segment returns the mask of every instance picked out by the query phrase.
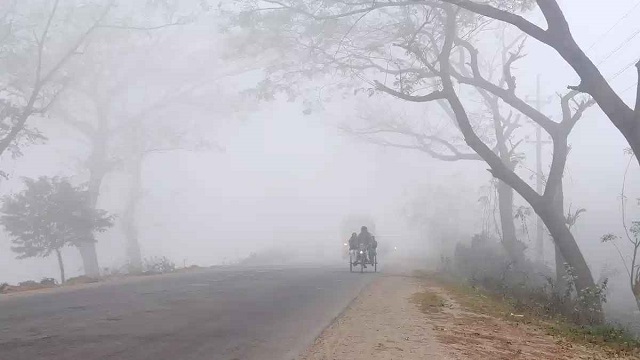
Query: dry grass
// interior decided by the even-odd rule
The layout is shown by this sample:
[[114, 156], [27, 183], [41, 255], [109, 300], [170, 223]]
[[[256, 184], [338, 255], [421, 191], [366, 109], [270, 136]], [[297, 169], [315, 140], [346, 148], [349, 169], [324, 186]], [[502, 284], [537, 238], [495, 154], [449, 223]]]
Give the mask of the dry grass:
[[570, 344], [581, 344], [606, 353], [608, 358], [623, 358], [640, 359], [640, 342], [624, 331], [607, 325], [601, 326], [581, 326], [575, 325], [560, 317], [551, 319], [539, 316], [540, 312], [536, 309], [528, 309], [514, 305], [514, 301], [503, 295], [495, 294], [478, 287], [473, 287], [456, 279], [444, 275], [421, 272], [414, 274], [428, 284], [432, 284], [446, 290], [462, 308], [477, 314], [489, 316], [505, 320], [517, 326], [525, 326], [537, 329], [542, 333], [552, 336], [557, 339], [557, 343], [566, 346], [573, 346]]
[[447, 306], [447, 302], [443, 298], [436, 294], [431, 292], [426, 291], [413, 294], [411, 298], [411, 302], [417, 305], [422, 312], [426, 314], [430, 314], [439, 312], [443, 310], [443, 308]]

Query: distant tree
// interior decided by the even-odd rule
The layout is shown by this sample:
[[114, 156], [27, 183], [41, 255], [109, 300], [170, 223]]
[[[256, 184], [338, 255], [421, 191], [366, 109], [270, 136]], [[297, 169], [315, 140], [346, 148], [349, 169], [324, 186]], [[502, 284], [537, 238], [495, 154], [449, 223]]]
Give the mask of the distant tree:
[[65, 273], [61, 250], [66, 246], [80, 246], [85, 242], [90, 241], [95, 242], [95, 233], [105, 231], [113, 225], [113, 217], [102, 210], [98, 210], [88, 206], [87, 198], [89, 194], [86, 190], [72, 185], [66, 179], [55, 177], [42, 177], [36, 180], [30, 179], [24, 179], [26, 187], [22, 192], [4, 197], [1, 211], [0, 223], [11, 236], [13, 245], [12, 250], [17, 253], [19, 259], [35, 257], [47, 257], [53, 253], [57, 256], [60, 273], [61, 281], [65, 283]]
[[[9, 0], [1, 2], [0, 11], [0, 156], [8, 150], [16, 153], [20, 145], [42, 139], [41, 135], [34, 129], [30, 128], [28, 122], [34, 117], [46, 115], [59, 98], [70, 79], [77, 75], [78, 62], [98, 37], [111, 41], [118, 41], [113, 35], [123, 31], [137, 31], [152, 30], [186, 23], [191, 20], [191, 14], [185, 15], [172, 7], [170, 19], [165, 14], [167, 4], [154, 4], [145, 0], [130, 1], [125, 5], [112, 0], [62, 1], [58, 0]], [[144, 11], [144, 17], [136, 15]]]
[[[1, 2], [0, 9], [0, 156], [8, 152], [15, 156], [21, 154], [20, 149], [25, 145], [46, 140], [33, 126], [33, 120], [51, 115], [51, 111], [69, 89], [69, 84], [88, 75], [84, 71], [88, 62], [100, 64], [101, 59], [87, 57], [93, 49], [124, 42], [130, 33], [143, 33], [193, 22], [200, 9], [209, 9], [205, 1], [158, 1], [134, 0], [123, 2], [112, 0], [61, 1], [57, 0], [10, 0]], [[79, 248], [83, 261], [85, 275], [99, 276], [98, 259], [94, 243], [86, 242]], [[97, 183], [95, 178], [90, 180], [91, 185]]]
[[[239, 109], [239, 103], [231, 99], [229, 85], [223, 86], [223, 80], [248, 71], [243, 68], [232, 68], [223, 66], [213, 50], [207, 47], [185, 45], [183, 33], [191, 30], [185, 26], [180, 32], [158, 31], [143, 36], [138, 33], [131, 33], [126, 40], [115, 43], [102, 43], [84, 54], [83, 76], [70, 83], [67, 91], [52, 111], [60, 121], [75, 131], [89, 145], [89, 151], [80, 168], [88, 177], [89, 200], [93, 207], [98, 205], [102, 187], [108, 175], [120, 171], [125, 172], [130, 181], [129, 193], [119, 221], [127, 241], [127, 254], [130, 271], [141, 272], [143, 267], [137, 216], [143, 196], [143, 170], [145, 161], [149, 156], [176, 151], [206, 151], [220, 149], [206, 137], [215, 126]], [[172, 56], [176, 45], [202, 66], [175, 66], [180, 59]], [[225, 98], [224, 102], [210, 100]], [[138, 101], [129, 101], [132, 97]]]

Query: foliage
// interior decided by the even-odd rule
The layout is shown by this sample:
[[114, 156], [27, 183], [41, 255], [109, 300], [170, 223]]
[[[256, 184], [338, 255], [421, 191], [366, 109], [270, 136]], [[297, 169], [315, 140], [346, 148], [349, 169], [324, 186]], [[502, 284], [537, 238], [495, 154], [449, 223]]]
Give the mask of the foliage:
[[57, 285], [57, 281], [53, 278], [49, 278], [45, 277], [46, 278], [41, 279], [40, 284], [42, 285], [46, 285], [53, 286]]
[[458, 244], [454, 257], [454, 274], [467, 280], [472, 286], [478, 286], [508, 299], [517, 311], [532, 311], [538, 316], [550, 318], [560, 316], [576, 324], [598, 324], [601, 319], [601, 303], [606, 302], [607, 279], [595, 286], [577, 291], [576, 286], [576, 275], [572, 268], [565, 263], [566, 274], [563, 288], [558, 286], [550, 269], [542, 267], [538, 264], [527, 262], [515, 266], [506, 256], [496, 240], [481, 234], [475, 235], [470, 245]]
[[91, 277], [85, 275], [81, 275], [81, 276], [74, 277], [69, 279], [64, 283], [67, 285], [76, 285], [87, 284], [96, 283], [100, 281], [100, 279]]
[[600, 284], [596, 284], [596, 286], [578, 290], [576, 285], [577, 275], [571, 266], [565, 264], [565, 274], [564, 280], [566, 285], [565, 289], [564, 298], [565, 302], [572, 305], [570, 316], [573, 318], [576, 323], [596, 324], [602, 318], [599, 314], [602, 310], [601, 304], [606, 302], [606, 291], [608, 283], [608, 279], [604, 279]]
[[469, 245], [457, 243], [453, 261], [456, 274], [468, 280], [473, 284], [495, 284], [496, 289], [512, 287], [535, 287], [544, 285], [544, 276], [551, 273], [549, 269], [527, 262], [516, 264], [508, 257], [504, 249], [497, 239], [484, 233], [474, 235]]
[[[82, 64], [87, 62], [86, 54], [106, 43], [117, 44], [124, 38], [120, 35], [129, 32], [156, 29], [183, 24], [194, 20], [193, 8], [208, 10], [209, 6], [205, 0], [180, 1], [179, 7], [176, 1], [157, 1], [137, 0], [122, 2], [111, 0], [5, 0], [0, 8], [0, 155], [7, 150], [15, 157], [21, 155], [21, 148], [26, 145], [43, 142], [47, 138], [30, 124], [34, 118], [48, 116], [71, 81], [81, 77], [83, 70]], [[93, 59], [94, 63], [101, 63], [101, 59]]]
[[56, 177], [52, 178], [41, 177], [37, 180], [29, 179], [23, 179], [26, 189], [19, 193], [7, 196], [2, 199], [0, 222], [12, 238], [12, 250], [18, 254], [18, 258], [45, 257], [66, 246], [77, 246], [84, 242], [91, 242], [95, 241], [94, 233], [106, 231], [113, 223], [113, 218], [104, 211], [93, 209], [88, 206], [87, 192], [81, 188], [73, 186], [68, 180]]
[[143, 268], [143, 272], [146, 274], [161, 274], [172, 273], [176, 271], [176, 264], [166, 257], [153, 257], [144, 259]]
[[[621, 262], [627, 273], [630, 287], [635, 298], [638, 309], [640, 309], [640, 260], [639, 256], [640, 246], [640, 221], [632, 221], [630, 226], [628, 226], [627, 217], [627, 207], [626, 184], [627, 178], [632, 162], [635, 158], [632, 151], [625, 149], [625, 154], [631, 155], [626, 167], [622, 182], [621, 195], [620, 199], [621, 203], [621, 217], [624, 230], [624, 238], [618, 236], [610, 233], [602, 236], [601, 239], [602, 243], [609, 243], [615, 248], [620, 258]], [[623, 244], [627, 245], [630, 250], [630, 254], [625, 256], [624, 248], [621, 248], [617, 241], [622, 239], [626, 239]], [[637, 203], [640, 205], [640, 198]]]
[[614, 324], [599, 324], [595, 325], [577, 324], [557, 310], [560, 306], [558, 299], [551, 298], [546, 289], [528, 289], [524, 292], [517, 292], [514, 287], [511, 292], [500, 292], [490, 287], [470, 285], [459, 278], [446, 273], [430, 274], [428, 278], [434, 279], [442, 286], [450, 292], [461, 305], [483, 314], [503, 318], [510, 321], [527, 324], [533, 324], [546, 330], [549, 334], [563, 338], [573, 342], [598, 346], [607, 352], [613, 358], [625, 358], [630, 355], [640, 355], [640, 340], [630, 332]]
[[[337, 0], [292, 0], [273, 2], [266, 2], [258, 0], [241, 0], [221, 6], [220, 12], [226, 20], [222, 27], [229, 39], [230, 57], [268, 57], [274, 60], [266, 69], [266, 77], [254, 91], [254, 95], [263, 100], [273, 100], [277, 94], [285, 94], [289, 99], [293, 99], [302, 93], [311, 81], [324, 79], [332, 83], [333, 87], [344, 94], [352, 94], [364, 91], [372, 96], [376, 88], [370, 80], [376, 72], [389, 72], [389, 76], [384, 76], [385, 83], [401, 84], [407, 92], [429, 85], [429, 77], [410, 71], [393, 75], [395, 71], [412, 62], [410, 54], [404, 52], [400, 44], [425, 41], [418, 36], [422, 30], [438, 32], [442, 27], [440, 8], [442, 4], [434, 2], [410, 4], [406, 2], [390, 5], [362, 2], [349, 3]], [[475, 31], [487, 21], [481, 17], [466, 11], [459, 15], [460, 32], [469, 34]], [[536, 2], [532, 0], [492, 1], [492, 4], [506, 10], [529, 11]]]

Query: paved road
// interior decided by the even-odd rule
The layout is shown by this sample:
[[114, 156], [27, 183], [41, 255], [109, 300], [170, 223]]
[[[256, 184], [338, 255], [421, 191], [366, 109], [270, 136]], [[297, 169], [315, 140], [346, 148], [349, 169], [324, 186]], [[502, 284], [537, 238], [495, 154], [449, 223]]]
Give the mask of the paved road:
[[118, 283], [109, 283], [99, 286], [66, 291], [5, 298], [0, 297], [0, 360], [89, 360], [107, 359], [130, 360], [175, 360], [290, 359], [312, 342], [319, 333], [358, 293], [376, 275], [353, 273], [336, 268], [328, 269], [300, 267], [296, 268], [215, 269]]

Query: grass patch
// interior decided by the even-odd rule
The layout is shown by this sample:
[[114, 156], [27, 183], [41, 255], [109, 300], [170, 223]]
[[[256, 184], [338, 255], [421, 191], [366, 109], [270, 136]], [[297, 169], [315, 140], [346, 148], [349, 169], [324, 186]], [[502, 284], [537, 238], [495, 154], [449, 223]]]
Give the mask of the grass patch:
[[441, 311], [447, 304], [445, 300], [436, 294], [431, 292], [419, 292], [421, 293], [416, 293], [411, 297], [411, 302], [419, 306], [419, 308], [423, 313], [428, 314], [436, 313]]
[[612, 325], [583, 326], [574, 324], [560, 316], [551, 316], [534, 306], [522, 306], [522, 302], [507, 295], [494, 293], [482, 288], [469, 285], [464, 281], [445, 274], [418, 272], [414, 275], [428, 282], [434, 283], [448, 291], [462, 307], [477, 313], [504, 319], [508, 321], [532, 325], [543, 330], [548, 334], [568, 341], [597, 347], [605, 351], [612, 356], [622, 356], [640, 358], [640, 340], [627, 331]]
[[610, 355], [625, 356], [640, 356], [640, 340], [629, 334], [626, 330], [609, 325], [589, 326], [577, 326], [561, 322], [548, 325], [547, 329], [548, 334], [561, 337], [574, 342], [589, 344], [605, 348]]

